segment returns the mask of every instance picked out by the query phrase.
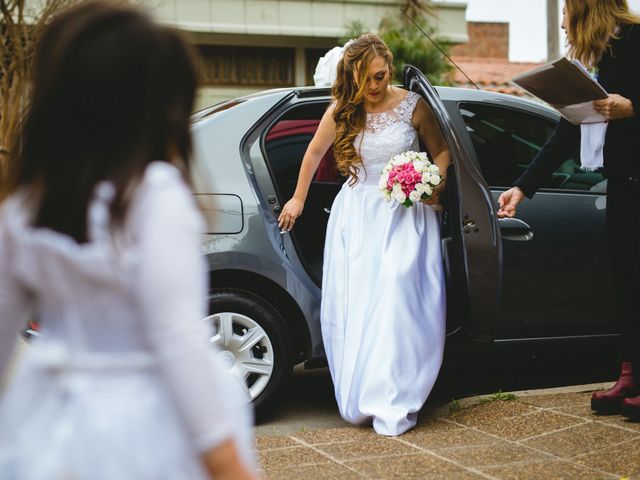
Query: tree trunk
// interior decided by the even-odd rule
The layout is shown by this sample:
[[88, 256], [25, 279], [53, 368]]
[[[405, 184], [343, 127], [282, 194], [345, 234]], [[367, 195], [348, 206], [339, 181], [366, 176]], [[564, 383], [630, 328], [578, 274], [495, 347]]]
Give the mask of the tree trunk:
[[31, 2], [27, 0], [0, 0], [0, 186], [4, 180], [11, 152], [14, 149], [21, 121], [28, 104], [30, 88], [31, 69], [37, 43], [43, 30], [55, 15], [81, 0], [43, 0], [39, 2]]

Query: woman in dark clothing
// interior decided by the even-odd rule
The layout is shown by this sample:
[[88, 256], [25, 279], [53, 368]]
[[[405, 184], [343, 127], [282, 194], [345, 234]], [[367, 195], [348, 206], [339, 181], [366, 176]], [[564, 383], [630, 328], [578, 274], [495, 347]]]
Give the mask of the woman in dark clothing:
[[[622, 365], [620, 378], [611, 390], [594, 393], [591, 406], [599, 413], [622, 413], [635, 420], [640, 420], [640, 314], [638, 310], [640, 295], [640, 128], [640, 18], [630, 13], [626, 0], [566, 0], [563, 15], [562, 27], [568, 36], [569, 56], [579, 60], [588, 67], [595, 70], [597, 80], [609, 94], [608, 98], [594, 102], [594, 108], [608, 120], [604, 141], [602, 173], [608, 178], [607, 195], [607, 223], [617, 308], [622, 327]], [[531, 198], [547, 177], [568, 157], [581, 139], [581, 127], [562, 120], [525, 173], [515, 182], [515, 186], [501, 195], [498, 217], [514, 217], [517, 206], [525, 196]]]

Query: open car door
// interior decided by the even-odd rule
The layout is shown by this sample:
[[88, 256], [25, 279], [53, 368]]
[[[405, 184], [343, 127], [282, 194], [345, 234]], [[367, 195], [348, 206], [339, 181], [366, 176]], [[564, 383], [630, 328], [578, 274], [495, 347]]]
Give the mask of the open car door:
[[501, 280], [501, 243], [496, 214], [491, 191], [463, 145], [447, 112], [436, 91], [424, 75], [415, 67], [408, 65], [403, 69], [403, 81], [404, 87], [421, 95], [431, 107], [439, 123], [443, 135], [450, 149], [453, 165], [449, 168], [446, 194], [444, 200], [446, 211], [443, 217], [442, 239], [444, 260], [447, 273], [448, 319], [448, 331], [451, 331], [451, 322], [455, 322], [459, 330], [467, 331], [474, 340], [488, 342], [494, 338], [494, 325], [498, 315]]

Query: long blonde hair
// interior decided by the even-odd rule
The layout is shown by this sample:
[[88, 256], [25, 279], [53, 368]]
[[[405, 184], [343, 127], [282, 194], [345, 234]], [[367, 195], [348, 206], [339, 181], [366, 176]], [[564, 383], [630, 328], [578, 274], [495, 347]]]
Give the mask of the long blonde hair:
[[605, 52], [611, 48], [611, 40], [617, 38], [615, 31], [616, 27], [632, 24], [640, 23], [640, 18], [629, 11], [627, 0], [565, 0], [565, 6], [568, 23], [566, 30], [569, 47], [568, 55], [572, 58], [577, 59], [587, 66], [595, 67]]
[[336, 134], [334, 142], [334, 152], [337, 168], [340, 173], [350, 177], [348, 185], [353, 185], [358, 182], [357, 175], [360, 169], [358, 165], [362, 163], [361, 158], [354, 144], [355, 137], [364, 129], [366, 117], [363, 101], [369, 67], [374, 58], [379, 57], [383, 58], [389, 67], [389, 78], [393, 79], [393, 55], [383, 40], [373, 34], [364, 34], [347, 46], [337, 67], [337, 78], [332, 90], [332, 94], [335, 100], [335, 106], [333, 117], [336, 123]]

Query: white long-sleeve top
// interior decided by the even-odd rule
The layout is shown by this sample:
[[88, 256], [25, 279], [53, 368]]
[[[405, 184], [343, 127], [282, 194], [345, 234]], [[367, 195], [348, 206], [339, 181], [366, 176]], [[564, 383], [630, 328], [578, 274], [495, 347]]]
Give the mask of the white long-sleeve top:
[[[236, 397], [229, 390], [237, 387], [219, 362], [209, 341], [205, 326], [207, 284], [204, 262], [199, 249], [201, 218], [188, 189], [176, 168], [165, 162], [155, 162], [149, 165], [135, 194], [124, 227], [114, 235], [110, 230], [108, 208], [114, 190], [110, 183], [99, 184], [88, 212], [90, 242], [80, 245], [69, 237], [48, 229], [30, 227], [32, 213], [21, 195], [17, 194], [7, 200], [0, 210], [0, 374], [4, 372], [21, 330], [30, 314], [39, 320], [43, 334], [28, 349], [26, 357], [43, 352], [62, 351], [63, 360], [44, 355], [51, 362], [61, 362], [68, 368], [92, 365], [101, 368], [134, 366], [142, 357], [153, 362], [155, 374], [164, 382], [195, 449], [202, 451], [232, 437], [249, 446], [250, 431], [237, 416]], [[245, 459], [252, 456], [246, 447], [244, 453]]]

